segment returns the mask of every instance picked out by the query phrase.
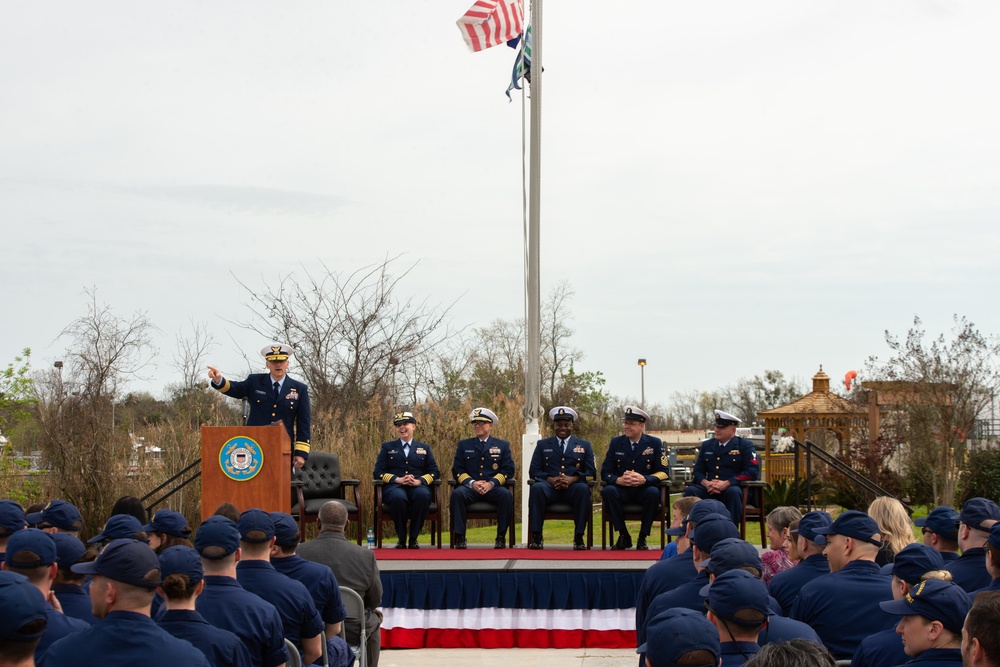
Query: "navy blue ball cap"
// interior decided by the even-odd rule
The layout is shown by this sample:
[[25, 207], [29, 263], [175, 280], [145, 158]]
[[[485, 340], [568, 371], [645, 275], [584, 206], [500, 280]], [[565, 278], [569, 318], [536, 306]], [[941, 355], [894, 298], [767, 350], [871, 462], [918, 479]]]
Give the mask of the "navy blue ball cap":
[[842, 513], [834, 520], [830, 526], [818, 528], [814, 531], [816, 535], [814, 542], [820, 545], [827, 544], [827, 535], [840, 535], [849, 537], [881, 547], [883, 543], [880, 541], [881, 531], [875, 520], [865, 513], [855, 510], [850, 510]]
[[16, 642], [27, 642], [40, 638], [46, 629], [46, 623], [32, 623], [46, 620], [48, 605], [41, 591], [20, 574], [8, 571], [0, 571], [0, 639]]
[[992, 524], [983, 526], [984, 522], [995, 521], [1000, 521], [1000, 507], [994, 502], [984, 498], [978, 497], [970, 499], [964, 504], [959, 518], [960, 522], [968, 526], [973, 529], [989, 532]]
[[996, 523], [990, 530], [990, 533], [987, 541], [996, 548], [1000, 549], [1000, 523]]
[[281, 512], [271, 512], [270, 516], [273, 522], [274, 528], [274, 533], [277, 545], [285, 547], [295, 546], [300, 540], [299, 528], [293, 517], [289, 514]]
[[[767, 587], [761, 579], [744, 570], [737, 569], [726, 572], [716, 577], [712, 583], [700, 591], [707, 599], [708, 607], [714, 614], [727, 621], [746, 627], [761, 625], [767, 620], [769, 613], [769, 597]], [[760, 613], [752, 614], [753, 618], [738, 618], [737, 613], [744, 610], [752, 610]]]
[[4, 537], [9, 535], [26, 527], [27, 524], [24, 511], [21, 505], [14, 501], [10, 500], [0, 500], [0, 537]]
[[922, 543], [911, 543], [897, 553], [887, 569], [888, 573], [893, 575], [911, 586], [916, 586], [927, 572], [945, 569], [945, 564], [941, 553], [935, 549]]
[[[252, 508], [245, 511], [241, 514], [237, 523], [241, 541], [252, 543], [261, 543], [270, 541], [275, 535], [275, 528], [274, 523], [269, 514], [262, 509]], [[253, 534], [250, 538], [247, 536]]]
[[719, 501], [714, 499], [703, 499], [694, 503], [688, 515], [688, 520], [696, 523], [711, 515], [721, 515], [728, 516], [729, 512], [725, 505]]
[[57, 561], [57, 553], [56, 544], [51, 535], [41, 530], [33, 528], [26, 528], [15, 533], [8, 539], [4, 560], [8, 568], [28, 569], [51, 565]]
[[728, 538], [739, 538], [739, 531], [728, 514], [724, 515], [711, 515], [702, 520], [692, 531], [689, 537], [702, 553], [710, 554], [717, 543]]
[[[220, 560], [236, 552], [239, 547], [240, 534], [235, 522], [223, 516], [213, 515], [202, 522], [195, 535], [194, 544], [195, 548], [202, 557], [212, 560]], [[209, 547], [220, 547], [225, 553], [212, 556], [205, 556], [204, 551]]]
[[666, 535], [677, 536], [681, 536], [685, 534], [687, 530], [687, 527], [689, 522], [689, 518], [685, 517], [682, 521], [680, 525], [665, 529], [664, 532]]
[[937, 506], [925, 517], [919, 517], [914, 520], [914, 524], [918, 527], [925, 527], [932, 532], [939, 535], [944, 538], [956, 542], [958, 538], [957, 525], [959, 521], [960, 515], [955, 509], [949, 506]]
[[701, 566], [707, 569], [709, 573], [718, 576], [728, 571], [744, 567], [755, 567], [759, 571], [763, 571], [761, 558], [756, 548], [739, 537], [722, 539], [711, 550], [710, 558], [702, 562]]
[[31, 524], [40, 527], [53, 526], [61, 530], [74, 532], [82, 530], [82, 517], [78, 509], [72, 504], [60, 499], [54, 499], [43, 510], [26, 515], [26, 521]]
[[711, 664], [716, 664], [721, 653], [720, 641], [718, 632], [702, 613], [684, 608], [671, 608], [656, 615], [647, 620], [647, 641], [637, 648], [637, 653], [644, 653], [653, 667], [675, 667], [682, 656], [693, 651], [706, 650], [714, 656]]
[[110, 517], [106, 523], [102, 531], [87, 541], [88, 544], [92, 544], [106, 540], [123, 539], [127, 538], [136, 539], [136, 534], [144, 531], [144, 527], [136, 517], [130, 514], [118, 514]]
[[86, 546], [79, 537], [69, 533], [58, 532], [49, 536], [55, 541], [57, 556], [57, 562], [61, 568], [69, 569], [80, 560], [86, 552]]
[[790, 530], [790, 534], [797, 534], [812, 542], [816, 542], [817, 533], [817, 529], [830, 527], [834, 523], [828, 512], [817, 510], [813, 510], [802, 516], [796, 529]]
[[187, 575], [192, 584], [196, 584], [202, 580], [204, 576], [203, 566], [198, 552], [193, 548], [181, 545], [176, 545], [163, 550], [159, 555], [161, 577], [165, 579], [172, 574], [182, 574]]
[[119, 582], [152, 590], [156, 588], [161, 582], [159, 561], [156, 554], [146, 543], [133, 539], [119, 539], [111, 541], [94, 562], [78, 563], [71, 568], [73, 572], [80, 574], [100, 575]]
[[162, 509], [156, 512], [150, 523], [141, 528], [147, 532], [158, 532], [180, 538], [189, 538], [192, 531], [185, 517], [181, 514], [173, 510], [166, 509]]
[[954, 583], [933, 579], [920, 582], [901, 599], [879, 602], [881, 609], [890, 614], [902, 616], [909, 615], [919, 615], [929, 620], [941, 622], [944, 627], [955, 634], [961, 634], [966, 617], [972, 605], [971, 597], [960, 587]]

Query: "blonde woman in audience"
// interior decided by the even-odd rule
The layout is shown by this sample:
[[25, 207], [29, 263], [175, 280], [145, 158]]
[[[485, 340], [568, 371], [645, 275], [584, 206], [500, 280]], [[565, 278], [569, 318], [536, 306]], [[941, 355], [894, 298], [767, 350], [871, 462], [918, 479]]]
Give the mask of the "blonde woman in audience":
[[875, 499], [870, 505], [867, 512], [878, 524], [881, 531], [883, 545], [876, 558], [876, 562], [882, 566], [893, 561], [896, 554], [908, 545], [914, 542], [914, 526], [905, 508], [900, 501], [887, 496], [883, 496]]
[[787, 544], [789, 536], [790, 524], [801, 519], [801, 513], [796, 507], [780, 506], [772, 510], [766, 517], [770, 550], [761, 555], [764, 582], [769, 584], [772, 577], [777, 573], [794, 567], [795, 562], [789, 558]]

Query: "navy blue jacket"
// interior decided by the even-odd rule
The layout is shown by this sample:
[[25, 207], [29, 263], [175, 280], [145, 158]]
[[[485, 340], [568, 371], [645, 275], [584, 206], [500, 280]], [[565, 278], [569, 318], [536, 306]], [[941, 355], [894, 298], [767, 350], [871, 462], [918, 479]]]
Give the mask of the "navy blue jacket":
[[398, 439], [382, 444], [374, 467], [374, 477], [386, 484], [393, 483], [397, 477], [412, 474], [423, 480], [424, 485], [429, 485], [440, 476], [439, 470], [429, 445], [415, 441], [411, 441], [409, 455], [404, 457], [402, 441]]
[[272, 558], [271, 563], [278, 572], [302, 583], [312, 596], [316, 607], [325, 623], [332, 624], [342, 622], [346, 617], [346, 610], [343, 603], [338, 583], [335, 576], [330, 568], [324, 565], [306, 560], [297, 554], [285, 557]]
[[91, 667], [95, 665], [141, 665], [145, 667], [211, 667], [206, 656], [186, 641], [175, 638], [159, 627], [147, 615], [126, 611], [112, 611], [97, 624], [67, 636], [53, 644], [47, 652], [44, 664], [54, 667]]
[[57, 641], [68, 635], [91, 628], [91, 624], [79, 619], [71, 617], [57, 611], [46, 602], [46, 614], [47, 626], [35, 650], [35, 660], [37, 664], [41, 664], [49, 648]]
[[910, 656], [905, 653], [901, 637], [894, 629], [888, 629], [868, 636], [860, 644], [851, 661], [851, 667], [883, 667], [903, 664], [910, 660]]
[[649, 606], [658, 595], [674, 590], [680, 586], [693, 580], [698, 573], [693, 560], [693, 550], [690, 548], [684, 552], [664, 561], [658, 561], [652, 564], [645, 572], [636, 595], [636, 629], [644, 628]]
[[792, 639], [803, 639], [822, 644], [822, 640], [812, 627], [802, 622], [772, 613], [768, 617], [768, 625], [759, 633], [757, 642], [761, 647], [769, 644], [786, 642]]
[[539, 440], [536, 444], [529, 467], [529, 474], [531, 478], [540, 481], [544, 481], [551, 477], [557, 477], [561, 474], [580, 476], [580, 481], [596, 478], [596, 462], [591, 443], [571, 435], [567, 442], [566, 455], [563, 454], [558, 438], [554, 436]]
[[725, 480], [736, 486], [741, 481], [756, 480], [759, 475], [759, 463], [754, 445], [750, 440], [735, 436], [723, 445], [714, 438], [707, 439], [700, 445], [693, 472], [693, 484], [697, 486], [704, 480]]
[[794, 567], [777, 573], [773, 576], [769, 584], [769, 594], [778, 601], [785, 616], [789, 615], [794, 602], [803, 586], [818, 577], [830, 572], [827, 557], [821, 554], [813, 554]]
[[721, 667], [739, 667], [761, 650], [760, 646], [753, 642], [744, 642], [721, 642]]
[[205, 655], [214, 667], [249, 667], [252, 663], [249, 651], [236, 635], [226, 630], [212, 626], [196, 611], [186, 610], [171, 610], [167, 609], [157, 620], [157, 624], [171, 635], [190, 643]]
[[644, 475], [646, 479], [646, 484], [659, 486], [661, 481], [669, 480], [667, 459], [660, 439], [643, 433], [633, 450], [631, 442], [626, 435], [618, 435], [610, 441], [608, 451], [601, 467], [601, 479], [605, 484], [612, 485], [625, 472], [631, 470]]
[[275, 607], [256, 595], [244, 589], [237, 580], [227, 576], [206, 575], [204, 591], [196, 598], [196, 609], [211, 625], [225, 629], [237, 635], [249, 650], [254, 667], [274, 667], [288, 661], [289, 657], [284, 644], [282, 620]]
[[958, 559], [947, 564], [945, 569], [952, 574], [953, 582], [970, 594], [989, 585], [992, 579], [987, 570], [985, 562], [986, 552], [984, 546], [965, 550]]
[[452, 473], [458, 484], [467, 486], [470, 481], [490, 480], [497, 486], [503, 486], [509, 478], [514, 476], [515, 466], [508, 442], [490, 436], [484, 446], [478, 438], [462, 439], [458, 444], [452, 468]]
[[310, 411], [307, 385], [286, 375], [282, 384], [281, 395], [276, 401], [273, 394], [273, 383], [269, 373], [249, 375], [246, 380], [231, 382], [224, 378], [221, 385], [211, 384], [220, 392], [232, 398], [249, 399], [250, 411], [245, 426], [265, 426], [277, 421], [283, 422], [293, 445], [294, 455], [308, 458], [310, 450]]
[[929, 649], [925, 651], [903, 664], [908, 665], [926, 665], [938, 667], [963, 667], [963, 663], [961, 653], [961, 649], [937, 648], [939, 649]]
[[242, 560], [237, 563], [237, 580], [245, 589], [272, 604], [277, 609], [282, 620], [284, 637], [290, 640], [301, 650], [301, 638], [313, 638], [323, 632], [324, 626], [311, 595], [302, 583], [279, 573], [269, 562], [258, 560]]
[[53, 584], [52, 588], [66, 616], [82, 620], [91, 625], [96, 624], [99, 620], [92, 612], [92, 604], [88, 592], [78, 585], [72, 584]]
[[839, 571], [820, 576], [803, 586], [792, 608], [791, 617], [808, 624], [817, 632], [835, 659], [850, 659], [864, 638], [876, 631], [893, 627], [898, 623], [898, 618], [881, 610], [879, 602], [892, 600], [891, 579], [881, 574], [879, 565], [872, 561], [850, 561]]

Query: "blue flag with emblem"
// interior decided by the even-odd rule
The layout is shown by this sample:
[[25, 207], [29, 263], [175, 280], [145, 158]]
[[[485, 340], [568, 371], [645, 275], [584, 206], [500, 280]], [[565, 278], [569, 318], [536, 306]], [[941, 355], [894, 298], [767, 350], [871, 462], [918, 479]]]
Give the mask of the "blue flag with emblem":
[[506, 96], [511, 99], [511, 90], [522, 90], [521, 79], [523, 78], [530, 83], [531, 51], [531, 26], [529, 25], [523, 34], [514, 39], [509, 41], [508, 45], [514, 48], [520, 47], [512, 71], [511, 82], [506, 91]]

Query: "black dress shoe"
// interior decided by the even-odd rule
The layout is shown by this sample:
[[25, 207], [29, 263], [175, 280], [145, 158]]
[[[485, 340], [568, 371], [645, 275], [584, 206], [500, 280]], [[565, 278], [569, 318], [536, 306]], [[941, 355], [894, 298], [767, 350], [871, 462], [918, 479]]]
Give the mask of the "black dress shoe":
[[646, 541], [646, 536], [640, 535], [637, 541], [636, 550], [649, 550]]
[[574, 536], [574, 540], [573, 549], [579, 551], [586, 550], [587, 548], [583, 538], [583, 534], [579, 534]]
[[503, 537], [497, 537], [495, 541], [494, 548], [497, 549], [503, 549], [507, 548], [506, 542]]
[[467, 544], [466, 537], [463, 535], [456, 535], [455, 540], [454, 549], [467, 549]]
[[406, 549], [407, 547], [405, 542], [400, 541], [396, 544], [394, 548], [397, 549]]
[[419, 544], [415, 541], [411, 541], [408, 546], [409, 549], [420, 549]]
[[536, 532], [532, 532], [530, 538], [528, 549], [539, 550], [543, 548], [543, 538], [541, 533]]
[[621, 533], [618, 539], [615, 544], [610, 548], [613, 550], [626, 550], [632, 547], [632, 543], [631, 536], [627, 533]]

